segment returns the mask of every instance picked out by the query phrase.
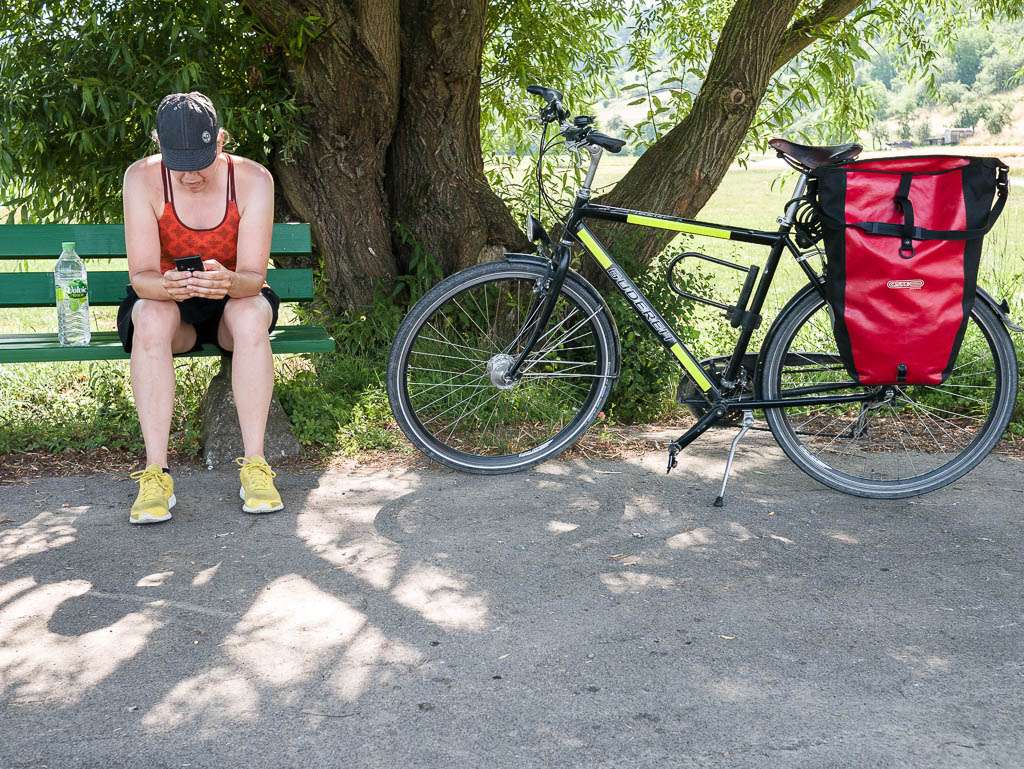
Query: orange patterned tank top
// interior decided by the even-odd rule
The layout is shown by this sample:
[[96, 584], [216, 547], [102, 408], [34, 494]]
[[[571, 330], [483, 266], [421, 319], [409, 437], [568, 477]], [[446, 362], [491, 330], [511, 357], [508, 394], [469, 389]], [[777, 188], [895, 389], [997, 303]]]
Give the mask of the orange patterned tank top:
[[236, 270], [237, 245], [240, 217], [236, 202], [232, 157], [225, 154], [228, 164], [225, 213], [221, 223], [211, 229], [197, 229], [186, 226], [178, 218], [174, 206], [170, 171], [161, 163], [164, 194], [164, 208], [158, 223], [161, 252], [160, 261], [161, 273], [175, 269], [174, 259], [192, 255], [199, 255], [204, 259], [215, 259], [229, 270]]

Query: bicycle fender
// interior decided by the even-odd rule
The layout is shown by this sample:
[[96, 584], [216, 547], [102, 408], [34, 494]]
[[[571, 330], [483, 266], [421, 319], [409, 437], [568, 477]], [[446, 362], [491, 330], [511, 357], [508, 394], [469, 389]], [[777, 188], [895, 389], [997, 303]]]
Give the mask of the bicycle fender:
[[791, 297], [774, 319], [757, 354], [757, 360], [755, 370], [752, 374], [752, 380], [756, 399], [763, 399], [763, 394], [761, 390], [761, 374], [765, 352], [771, 345], [779, 327], [786, 316], [803, 298], [806, 294], [811, 292], [820, 293], [820, 289], [809, 282]]
[[[616, 322], [604, 297], [580, 274], [570, 269], [567, 276], [572, 278], [600, 304], [610, 324], [613, 333], [615, 358], [613, 367], [615, 382], [619, 379], [621, 364], [621, 345]], [[505, 252], [504, 259], [512, 263], [525, 263], [548, 269], [552, 264], [546, 259], [532, 254]]]
[[989, 305], [1001, 320], [1009, 331], [1020, 333], [1024, 332], [1024, 327], [1023, 327], [1012, 322], [1009, 317], [1009, 307], [1008, 302], [1004, 299], [999, 303], [984, 289], [978, 286], [977, 291], [978, 295]]

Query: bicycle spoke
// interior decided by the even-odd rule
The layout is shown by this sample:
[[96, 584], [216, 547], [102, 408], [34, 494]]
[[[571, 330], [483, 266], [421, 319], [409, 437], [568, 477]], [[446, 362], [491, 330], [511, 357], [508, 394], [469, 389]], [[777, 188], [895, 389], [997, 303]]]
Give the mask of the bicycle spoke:
[[[404, 362], [406, 397], [416, 421], [412, 428], [423, 433], [444, 459], [452, 452], [504, 461], [501, 457], [519, 458], [523, 452], [545, 446], [573, 425], [574, 436], [587, 426], [574, 420], [599, 393], [604, 393], [611, 375], [607, 370], [606, 340], [612, 338], [608, 330], [599, 340], [594, 329], [608, 327], [599, 304], [583, 304], [562, 292], [544, 329], [535, 328], [543, 303], [532, 290], [536, 279], [504, 278], [474, 284], [445, 298], [423, 321]], [[539, 336], [515, 380], [500, 388], [491, 381], [491, 369], [498, 371], [516, 358], [533, 332]], [[483, 265], [469, 271], [499, 273], [503, 268], [514, 274], [524, 269]], [[551, 450], [562, 450], [564, 442]]]
[[[994, 313], [978, 301], [970, 319], [969, 332], [947, 380], [939, 384], [892, 385], [877, 392], [883, 399], [859, 410], [847, 404], [767, 409], [769, 424], [786, 453], [805, 471], [836, 489], [866, 496], [906, 496], [946, 485], [978, 462], [998, 437], [1001, 427], [993, 427], [991, 418], [995, 404], [1006, 401], [1005, 381], [1016, 383], [1015, 368], [1005, 362], [1012, 352], [998, 352], [991, 336], [1006, 334]], [[765, 365], [773, 370], [762, 379], [767, 397], [778, 398], [789, 392], [825, 386], [848, 390], [859, 386], [846, 382], [845, 366], [823, 364], [839, 360], [822, 298], [809, 293], [802, 297], [799, 311], [791, 312], [785, 337], [776, 337], [774, 347], [767, 352]], [[1004, 407], [1001, 419], [1009, 419], [1009, 411]], [[1009, 340], [1004, 341], [1001, 350], [1010, 350]], [[987, 321], [979, 322], [979, 306]]]

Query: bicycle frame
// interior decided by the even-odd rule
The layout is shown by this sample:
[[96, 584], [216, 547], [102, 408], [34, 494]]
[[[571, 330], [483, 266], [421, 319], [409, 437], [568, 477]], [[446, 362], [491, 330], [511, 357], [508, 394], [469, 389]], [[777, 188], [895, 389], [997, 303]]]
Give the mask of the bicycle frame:
[[[741, 332], [721, 381], [728, 389], [734, 387], [753, 332], [762, 323], [760, 313], [784, 251], [792, 253], [811, 282], [824, 296], [824, 289], [819, 276], [808, 266], [790, 236], [798, 203], [806, 188], [807, 176], [802, 173], [776, 232], [735, 227], [655, 213], [595, 204], [590, 202], [591, 186], [603, 149], [590, 146], [591, 163], [586, 178], [573, 203], [561, 241], [555, 251], [552, 274], [548, 284], [548, 301], [540, 310], [540, 317], [545, 321], [560, 289], [571, 248], [578, 243], [594, 258], [631, 307], [695, 383], [710, 407], [708, 426], [731, 409], [869, 402], [880, 398], [880, 391], [843, 395], [825, 395], [768, 400], [727, 395], [717, 386], [708, 372], [624, 270], [583, 222], [589, 218], [731, 240], [770, 247], [770, 251], [755, 290], [751, 304], [740, 324]], [[532, 340], [508, 374], [512, 378], [532, 346]], [[844, 383], [820, 391], [843, 389]]]

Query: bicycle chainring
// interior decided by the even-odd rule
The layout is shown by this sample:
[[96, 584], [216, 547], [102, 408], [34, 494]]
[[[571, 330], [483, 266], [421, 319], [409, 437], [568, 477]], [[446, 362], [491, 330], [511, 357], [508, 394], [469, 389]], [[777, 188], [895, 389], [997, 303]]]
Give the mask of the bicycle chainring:
[[[741, 375], [743, 386], [734, 388], [723, 388], [721, 378], [725, 372], [731, 356], [719, 356], [702, 360], [701, 364], [708, 373], [715, 386], [722, 390], [724, 395], [753, 397], [752, 379], [757, 359], [757, 353], [749, 353], [744, 356]], [[710, 406], [704, 398], [691, 377], [685, 375], [680, 379], [677, 389], [676, 400], [678, 404], [685, 406], [692, 415], [698, 419], [708, 413]], [[717, 424], [722, 425], [740, 424], [743, 415], [738, 411], [733, 411]]]

